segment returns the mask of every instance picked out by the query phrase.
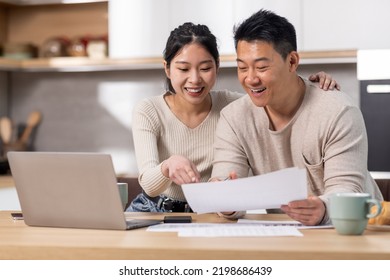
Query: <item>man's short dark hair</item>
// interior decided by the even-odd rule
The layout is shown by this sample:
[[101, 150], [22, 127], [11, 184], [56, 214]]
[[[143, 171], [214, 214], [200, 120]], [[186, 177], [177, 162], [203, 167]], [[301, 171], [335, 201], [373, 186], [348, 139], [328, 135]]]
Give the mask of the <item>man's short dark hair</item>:
[[285, 59], [290, 52], [297, 51], [296, 34], [294, 26], [285, 18], [267, 10], [262, 9], [248, 18], [239, 25], [234, 28], [234, 41], [236, 50], [239, 41], [245, 41], [249, 42], [257, 40], [266, 42], [272, 44], [275, 50]]

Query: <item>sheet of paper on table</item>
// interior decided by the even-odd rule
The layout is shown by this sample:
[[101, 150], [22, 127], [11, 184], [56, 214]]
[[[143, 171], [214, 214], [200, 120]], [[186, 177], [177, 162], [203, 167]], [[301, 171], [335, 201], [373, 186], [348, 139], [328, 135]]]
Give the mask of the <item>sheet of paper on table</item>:
[[307, 198], [307, 191], [306, 174], [305, 170], [293, 167], [261, 175], [224, 181], [203, 183], [183, 184], [182, 187], [184, 194], [193, 211], [199, 214], [204, 213], [237, 211], [278, 208], [282, 205], [294, 200], [298, 200]]
[[298, 228], [299, 229], [318, 229], [333, 228], [333, 225], [325, 225], [307, 226], [297, 221], [292, 220], [280, 221], [268, 221], [260, 220], [242, 219], [238, 219], [237, 222], [239, 224], [256, 224], [266, 226], [274, 226], [281, 227], [286, 226], [288, 227], [293, 226]]
[[193, 223], [191, 224], [160, 224], [148, 227], [147, 231], [156, 232], [177, 232], [179, 237], [248, 237], [293, 236], [304, 236], [295, 226], [279, 226], [271, 227], [253, 223], [252, 224], [238, 223]]

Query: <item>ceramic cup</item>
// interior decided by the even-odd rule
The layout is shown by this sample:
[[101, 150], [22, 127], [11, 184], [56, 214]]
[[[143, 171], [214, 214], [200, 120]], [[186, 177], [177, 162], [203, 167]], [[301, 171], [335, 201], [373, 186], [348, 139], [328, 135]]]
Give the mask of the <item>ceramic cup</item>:
[[[337, 232], [342, 235], [362, 235], [368, 223], [368, 219], [378, 216], [381, 212], [381, 205], [379, 201], [371, 198], [371, 195], [367, 193], [338, 193], [330, 196], [330, 218]], [[377, 205], [377, 212], [370, 214], [371, 205]]]
[[122, 204], [124, 210], [128, 202], [128, 184], [126, 183], [117, 183], [118, 188]]

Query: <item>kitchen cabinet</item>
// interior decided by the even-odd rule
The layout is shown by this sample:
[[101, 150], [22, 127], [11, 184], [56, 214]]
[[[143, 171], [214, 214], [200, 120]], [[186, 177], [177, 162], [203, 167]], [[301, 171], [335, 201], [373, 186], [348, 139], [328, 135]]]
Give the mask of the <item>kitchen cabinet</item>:
[[233, 38], [233, 26], [249, 16], [261, 8], [269, 9], [279, 13], [285, 16], [294, 24], [297, 29], [298, 34], [300, 34], [300, 18], [301, 0], [294, 0], [290, 1], [280, 0], [215, 0], [211, 1], [207, 0], [134, 0], [130, 1], [116, 0], [109, 1], [109, 13], [110, 25], [109, 29], [110, 37], [110, 58], [117, 58], [161, 56], [164, 49], [166, 41], [171, 31], [181, 24], [188, 21], [207, 25], [216, 36], [218, 40], [220, 54], [225, 55], [230, 55], [235, 53]]
[[221, 54], [232, 54], [234, 50], [232, 42], [232, 8], [233, 0], [199, 0], [195, 1], [189, 0], [135, 0], [129, 1], [113, 0], [109, 2], [109, 13], [110, 25], [109, 29], [110, 37], [109, 54], [110, 58], [146, 57], [161, 56], [165, 47], [166, 41], [172, 29], [185, 22], [189, 22], [206, 24], [217, 37], [219, 41], [220, 49]]
[[384, 48], [390, 48], [390, 37], [385, 35], [390, 24], [390, 19], [387, 14], [390, 9], [390, 0], [376, 0], [371, 2], [364, 0], [346, 0], [342, 1], [334, 0], [325, 1], [315, 0], [218, 0], [211, 1], [203, 0], [161, 0], [157, 2], [152, 0], [135, 0], [129, 1], [113, 0], [109, 2], [110, 10], [110, 56], [115, 58], [159, 56], [164, 48], [166, 39], [173, 28], [186, 21], [190, 21], [207, 24], [219, 40], [220, 54], [234, 54], [234, 48], [232, 34], [233, 26], [261, 8], [269, 9], [287, 18], [296, 27], [298, 48], [301, 51], [311, 51], [334, 50]]
[[[37, 59], [18, 61], [0, 59], [0, 70], [11, 71], [102, 71], [142, 69], [156, 69], [162, 67], [162, 53], [169, 33], [173, 28], [186, 21], [190, 21], [207, 24], [218, 39], [221, 55], [221, 67], [235, 67], [235, 62], [233, 37], [233, 26], [261, 8], [269, 9], [281, 14], [290, 20], [296, 28], [298, 37], [298, 50], [305, 50], [301, 54], [303, 64], [324, 63], [354, 63], [356, 59], [355, 50], [343, 51], [349, 45], [343, 45], [338, 48], [327, 47], [333, 52], [318, 51], [312, 52], [310, 48], [305, 48], [305, 44], [310, 45], [303, 33], [307, 29], [302, 24], [302, 15], [301, 11], [312, 7], [302, 0], [246, 0], [244, 6], [241, 0], [215, 0], [211, 2], [207, 0], [130, 0], [113, 0], [86, 4], [17, 6], [0, 5], [0, 42], [30, 42], [39, 45], [48, 37], [62, 35], [72, 37], [87, 34], [96, 34], [109, 33], [109, 58], [96, 60], [85, 58], [69, 58]], [[315, 31], [314, 35], [323, 36], [324, 32]]]
[[11, 43], [30, 43], [40, 47], [48, 39], [54, 37], [64, 37], [71, 39], [82, 36], [99, 36], [108, 34], [108, 2], [95, 2], [80, 4], [63, 4], [41, 5], [12, 5], [0, 4], [0, 44]]
[[390, 23], [390, 19], [387, 14], [390, 9], [390, 1], [386, 0], [377, 0], [373, 1], [359, 0], [345, 0], [341, 1], [335, 0], [322, 1], [318, 0], [302, 0], [302, 16], [303, 38], [302, 50], [326, 50], [349, 49], [379, 49], [390, 48], [390, 36], [387, 36]]
[[132, 0], [128, 1], [118, 0], [113, 0], [109, 2], [109, 58], [149, 57], [161, 56], [163, 50], [162, 45], [168, 35], [168, 18], [171, 16], [169, 12], [169, 7], [166, 0], [152, 1], [154, 0]]
[[[199, 24], [203, 24], [207, 25], [213, 34], [217, 37], [220, 55], [226, 55], [235, 54], [232, 35], [232, 31], [234, 16], [234, 0], [215, 0], [211, 1], [207, 0], [196, 0], [198, 1], [190, 0], [172, 0], [170, 3], [170, 8], [171, 14], [169, 22], [169, 32], [173, 29], [182, 24], [189, 21]], [[165, 48], [165, 44], [168, 37], [167, 35], [163, 40], [163, 47], [160, 52]]]

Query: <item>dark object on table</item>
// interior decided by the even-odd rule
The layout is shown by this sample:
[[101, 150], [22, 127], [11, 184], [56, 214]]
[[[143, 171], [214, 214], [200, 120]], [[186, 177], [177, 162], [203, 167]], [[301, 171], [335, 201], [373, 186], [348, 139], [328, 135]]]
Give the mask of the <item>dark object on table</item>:
[[191, 223], [192, 221], [192, 217], [190, 216], [165, 216], [164, 219], [164, 223]]

